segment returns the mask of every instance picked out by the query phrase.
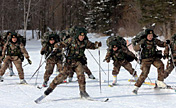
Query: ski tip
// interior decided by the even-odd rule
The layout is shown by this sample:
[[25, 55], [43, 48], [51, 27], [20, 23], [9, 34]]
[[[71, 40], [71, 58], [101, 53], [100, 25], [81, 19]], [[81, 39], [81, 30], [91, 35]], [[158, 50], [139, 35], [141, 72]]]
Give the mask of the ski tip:
[[104, 102], [110, 101], [109, 100], [109, 98], [107, 98]]
[[109, 87], [113, 87], [113, 85], [108, 85]]

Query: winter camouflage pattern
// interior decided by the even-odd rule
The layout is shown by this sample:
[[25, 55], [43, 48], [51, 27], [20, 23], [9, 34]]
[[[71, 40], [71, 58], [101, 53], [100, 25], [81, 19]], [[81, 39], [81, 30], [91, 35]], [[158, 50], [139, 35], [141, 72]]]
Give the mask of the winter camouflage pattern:
[[23, 44], [22, 43], [18, 44], [20, 43], [13, 44], [15, 43], [7, 42], [9, 43], [6, 43], [3, 49], [2, 53], [2, 57], [6, 57], [5, 58], [3, 61], [4, 63], [1, 69], [0, 70], [0, 75], [3, 76], [11, 61], [12, 62], [13, 62], [17, 69], [19, 76], [20, 79], [24, 79], [24, 74], [22, 66], [22, 62], [21, 57], [22, 56], [24, 55], [27, 60], [29, 57], [28, 53], [25, 48]]
[[50, 76], [52, 75], [54, 67], [56, 66], [54, 65], [57, 65], [58, 71], [61, 72], [62, 68], [62, 62], [63, 58], [62, 53], [62, 47], [61, 49], [57, 49], [53, 54], [52, 52], [54, 47], [54, 44], [50, 45], [50, 44], [45, 45], [47, 46], [42, 47], [41, 52], [44, 51], [45, 53], [46, 59], [48, 57], [50, 53], [52, 53], [51, 56], [47, 59], [45, 68], [46, 70], [44, 74], [44, 81], [48, 82], [46, 81], [48, 81]]
[[[135, 51], [142, 51], [141, 54], [142, 61], [141, 68], [142, 72], [137, 81], [135, 84], [135, 86], [140, 87], [147, 77], [149, 73], [150, 68], [152, 64], [157, 68], [158, 74], [158, 79], [159, 81], [163, 81], [164, 79], [164, 65], [162, 61], [159, 59], [162, 59], [158, 57], [157, 53], [154, 53], [158, 51], [157, 50], [156, 46], [163, 47], [167, 46], [166, 45], [166, 43], [159, 40], [155, 38], [154, 37], [152, 41], [149, 41], [145, 38], [143, 39], [134, 47]], [[144, 48], [141, 48], [142, 43], [144, 46]]]
[[76, 72], [78, 80], [79, 86], [80, 91], [84, 92], [86, 91], [85, 84], [86, 84], [84, 72], [83, 65], [84, 64], [82, 60], [83, 56], [84, 58], [84, 53], [85, 49], [97, 49], [98, 47], [97, 43], [93, 43], [91, 42], [86, 38], [85, 37], [83, 41], [79, 41], [78, 38], [70, 38], [66, 40], [57, 44], [55, 44], [55, 48], [63, 48], [67, 47], [68, 49], [68, 55], [66, 57], [66, 62], [62, 71], [56, 76], [52, 82], [49, 87], [45, 92], [47, 92], [47, 90], [51, 90], [49, 88], [51, 88], [53, 90], [59, 84], [63, 82], [69, 75], [70, 70]]
[[108, 63], [112, 57], [114, 67], [112, 73], [112, 75], [116, 75], [114, 76], [118, 75], [121, 67], [122, 66], [128, 71], [129, 71], [130, 74], [134, 76], [136, 75], [136, 71], [133, 69], [131, 63], [126, 59], [129, 58], [127, 59], [132, 58], [134, 61], [134, 58], [136, 58], [134, 54], [130, 51], [129, 50], [127, 47], [121, 46], [122, 47], [118, 47], [117, 51], [112, 50], [114, 49], [109, 49], [107, 52], [105, 59]]

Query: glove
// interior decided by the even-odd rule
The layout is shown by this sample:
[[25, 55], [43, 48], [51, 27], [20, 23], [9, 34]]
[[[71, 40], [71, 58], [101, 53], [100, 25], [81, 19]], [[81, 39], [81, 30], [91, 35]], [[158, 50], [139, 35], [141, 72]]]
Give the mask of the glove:
[[141, 44], [141, 48], [144, 48], [145, 46], [145, 44]]
[[102, 45], [102, 43], [100, 42], [98, 42], [98, 47], [101, 47]]
[[41, 51], [41, 55], [44, 55], [45, 53], [45, 51]]
[[138, 58], [137, 57], [133, 58], [137, 61], [138, 61]]
[[110, 59], [106, 59], [106, 62], [109, 63], [110, 61]]
[[170, 40], [166, 40], [166, 44], [170, 44]]
[[30, 59], [27, 59], [28, 62], [31, 66], [32, 62]]

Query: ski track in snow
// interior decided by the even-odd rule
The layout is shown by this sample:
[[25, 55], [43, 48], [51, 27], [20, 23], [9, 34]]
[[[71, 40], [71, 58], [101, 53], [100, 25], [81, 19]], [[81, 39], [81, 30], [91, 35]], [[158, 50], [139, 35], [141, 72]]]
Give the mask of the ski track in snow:
[[[29, 85], [19, 85], [19, 80], [17, 71], [14, 67], [14, 71], [17, 76], [10, 77], [7, 68], [6, 74], [2, 77], [4, 77], [4, 82], [0, 82], [0, 108], [59, 108], [117, 108], [115, 107], [122, 108], [169, 108], [174, 107], [176, 103], [175, 98], [176, 100], [176, 94], [174, 90], [154, 90], [152, 86], [146, 85], [142, 85], [138, 92], [138, 95], [135, 95], [131, 92], [134, 88], [134, 82], [128, 82], [128, 79], [130, 79], [133, 77], [122, 67], [118, 76], [117, 86], [111, 87], [108, 86], [108, 64], [102, 61], [105, 57], [106, 53], [106, 41], [107, 37], [96, 38], [90, 35], [90, 40], [94, 42], [97, 41], [101, 41], [103, 45], [100, 49], [101, 53], [101, 63], [100, 63], [102, 67], [106, 73], [106, 75], [101, 70], [102, 80], [106, 80], [100, 84], [102, 84], [102, 93], [100, 93], [99, 80], [93, 80], [86, 78], [86, 89], [89, 94], [93, 99], [97, 100], [101, 100], [109, 98], [108, 102], [91, 101], [80, 99], [79, 93], [78, 82], [68, 83], [64, 83], [60, 85], [48, 96], [44, 99], [38, 104], [35, 103], [34, 100], [41, 96], [46, 89], [47, 88], [38, 89], [37, 85], [41, 86], [43, 82], [43, 75], [45, 71], [45, 64], [41, 67], [39, 71], [39, 75], [37, 80], [37, 84], [35, 86], [36, 76], [29, 80], [34, 72], [38, 68], [41, 56], [40, 53], [41, 46], [40, 41], [35, 40], [27, 41], [27, 45], [26, 47], [28, 51], [32, 61], [32, 65], [28, 65], [24, 67], [25, 78]], [[87, 50], [85, 52], [88, 59], [88, 66], [96, 78], [99, 79], [99, 68], [97, 64]], [[173, 71], [171, 75], [165, 80], [166, 83], [172, 85], [176, 85], [175, 72]], [[157, 70], [152, 66], [149, 74], [149, 78], [154, 82], [157, 77]], [[110, 85], [112, 82], [113, 76], [112, 78], [111, 72], [113, 68], [112, 60], [109, 65]], [[93, 54], [97, 61], [99, 61], [98, 50], [88, 50]], [[141, 72], [139, 64], [138, 64], [136, 70], [139, 76]], [[50, 78], [50, 83], [53, 78], [57, 75], [55, 69], [53, 74]], [[132, 63], [133, 69], [137, 63], [134, 60]], [[27, 63], [27, 61], [25, 58], [23, 65]], [[164, 64], [166, 64], [168, 60], [163, 60]], [[75, 73], [73, 80], [77, 80]], [[147, 78], [146, 81], [150, 81]]]

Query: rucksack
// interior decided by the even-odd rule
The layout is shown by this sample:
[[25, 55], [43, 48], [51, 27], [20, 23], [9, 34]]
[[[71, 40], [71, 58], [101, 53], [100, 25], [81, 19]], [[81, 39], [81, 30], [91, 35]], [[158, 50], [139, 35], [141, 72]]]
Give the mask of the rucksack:
[[146, 33], [145, 34], [145, 30], [144, 30], [140, 32], [132, 39], [132, 45], [136, 45], [138, 42], [144, 38]]
[[109, 47], [113, 44], [116, 44], [113, 42], [117, 42], [117, 44], [121, 43], [119, 44], [122, 45], [126, 47], [127, 46], [127, 42], [126, 41], [123, 37], [117, 36], [111, 36], [109, 37], [108, 38], [106, 41], [107, 46]]
[[26, 46], [26, 38], [25, 37], [20, 35], [21, 34], [17, 34], [17, 36], [19, 40], [20, 43], [23, 43], [24, 46]]

